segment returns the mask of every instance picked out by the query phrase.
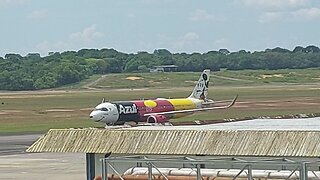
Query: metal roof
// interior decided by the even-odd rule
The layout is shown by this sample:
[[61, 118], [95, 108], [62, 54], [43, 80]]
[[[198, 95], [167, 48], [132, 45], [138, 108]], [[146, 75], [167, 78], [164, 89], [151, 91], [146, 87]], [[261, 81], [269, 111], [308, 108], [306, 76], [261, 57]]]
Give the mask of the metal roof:
[[252, 130], [257, 131], [255, 130], [274, 131], [280, 130], [301, 131], [320, 131], [320, 117], [315, 117], [313, 118], [308, 118], [286, 119], [256, 119], [243, 121], [239, 121], [223, 123], [214, 124], [200, 125], [178, 126], [141, 126], [130, 128], [136, 130]]
[[285, 157], [320, 157], [320, 131], [296, 131], [292, 130], [280, 131], [268, 131], [262, 130], [258, 131], [248, 130], [168, 130], [154, 130], [112, 129], [53, 129], [39, 139], [27, 149], [27, 152], [72, 152], [95, 153], [107, 153], [111, 152], [116, 154], [149, 155], [155, 154], [162, 155], [205, 155], [228, 156], [270, 156], [274, 157], [278, 156]]

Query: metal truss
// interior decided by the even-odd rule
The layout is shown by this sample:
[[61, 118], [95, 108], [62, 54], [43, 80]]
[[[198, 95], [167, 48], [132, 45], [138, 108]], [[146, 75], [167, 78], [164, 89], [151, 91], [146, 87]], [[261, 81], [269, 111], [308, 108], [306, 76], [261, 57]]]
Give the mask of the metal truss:
[[[102, 176], [103, 180], [107, 180], [108, 168], [110, 168], [118, 175], [121, 180], [123, 180], [120, 173], [113, 167], [111, 163], [143, 163], [147, 165], [148, 169], [148, 179], [152, 180], [153, 175], [152, 171], [153, 167], [156, 170], [167, 180], [167, 176], [162, 173], [154, 163], [159, 163], [182, 164], [180, 163], [192, 164], [196, 169], [196, 175], [198, 180], [202, 180], [201, 171], [201, 165], [207, 164], [222, 165], [235, 165], [242, 166], [242, 169], [240, 169], [238, 174], [233, 177], [233, 179], [239, 178], [239, 175], [245, 171], [249, 180], [253, 180], [252, 170], [255, 166], [260, 165], [273, 165], [289, 167], [291, 168], [291, 174], [285, 179], [289, 179], [295, 172], [299, 171], [299, 179], [304, 180], [308, 180], [308, 167], [320, 167], [320, 160], [312, 161], [289, 159], [291, 158], [273, 158], [251, 157], [217, 157], [211, 158], [207, 156], [200, 156], [192, 157], [186, 156], [164, 157], [150, 158], [146, 156], [122, 156], [118, 157], [110, 157], [101, 159], [102, 167]], [[314, 175], [315, 179], [320, 179], [314, 171], [309, 171]], [[265, 169], [268, 170], [268, 168]]]

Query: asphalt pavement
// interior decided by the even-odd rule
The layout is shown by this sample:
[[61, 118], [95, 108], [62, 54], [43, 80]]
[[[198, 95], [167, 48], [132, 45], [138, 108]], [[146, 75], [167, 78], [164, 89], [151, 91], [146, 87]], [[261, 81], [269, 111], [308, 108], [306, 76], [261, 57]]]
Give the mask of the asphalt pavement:
[[0, 156], [7, 155], [19, 154], [24, 153], [27, 148], [41, 136], [41, 134], [32, 134], [28, 135], [4, 135], [0, 136]]
[[26, 153], [25, 150], [42, 135], [40, 134], [31, 134], [29, 135], [4, 135], [0, 136], [0, 180], [16, 180], [20, 179], [27, 180], [44, 179], [49, 180], [64, 179], [73, 180], [84, 179], [86, 178], [85, 169], [85, 153]]

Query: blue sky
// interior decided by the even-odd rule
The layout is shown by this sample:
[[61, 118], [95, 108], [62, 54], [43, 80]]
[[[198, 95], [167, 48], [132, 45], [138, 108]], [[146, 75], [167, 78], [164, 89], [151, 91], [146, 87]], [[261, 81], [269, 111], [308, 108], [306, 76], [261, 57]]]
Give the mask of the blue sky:
[[142, 51], [153, 52], [154, 49], [165, 48], [172, 52], [198, 52], [202, 53], [212, 50], [217, 50], [221, 48], [226, 48], [232, 51], [237, 51], [242, 49], [252, 51], [259, 51], [268, 48], [281, 47], [291, 49], [298, 45], [302, 46], [313, 45], [320, 46], [320, 0], [197, 0], [69, 0], [65, 1], [31, 0], [0, 0], [0, 56], [10, 53], [19, 53], [23, 55], [32, 52], [39, 52], [42, 56], [46, 55], [51, 51], [57, 51], [78, 50], [84, 48], [113, 48], [119, 51], [128, 53]]

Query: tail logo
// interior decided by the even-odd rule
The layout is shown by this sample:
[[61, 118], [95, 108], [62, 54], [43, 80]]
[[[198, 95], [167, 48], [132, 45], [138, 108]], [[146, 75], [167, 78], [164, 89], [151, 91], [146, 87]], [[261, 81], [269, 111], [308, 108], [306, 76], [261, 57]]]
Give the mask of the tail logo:
[[194, 98], [200, 99], [204, 100], [207, 99], [208, 90], [209, 82], [209, 78], [210, 70], [204, 70], [199, 79], [192, 93], [189, 97]]
[[200, 99], [204, 100], [205, 98], [206, 100], [206, 97], [204, 93], [205, 93], [205, 92], [208, 88], [209, 82], [207, 74], [203, 74], [202, 77], [203, 78], [205, 87], [203, 88], [202, 93], [200, 96]]
[[209, 82], [207, 74], [203, 74], [203, 76], [202, 76], [205, 82], [205, 87], [208, 88]]

